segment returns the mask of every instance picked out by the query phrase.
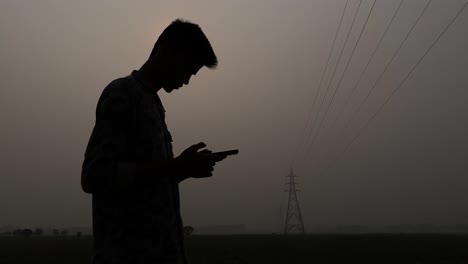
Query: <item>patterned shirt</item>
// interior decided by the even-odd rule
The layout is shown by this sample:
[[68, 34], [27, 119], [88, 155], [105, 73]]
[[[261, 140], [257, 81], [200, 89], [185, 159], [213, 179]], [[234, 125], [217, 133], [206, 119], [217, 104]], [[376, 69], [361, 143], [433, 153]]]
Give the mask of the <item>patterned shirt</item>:
[[144, 82], [137, 71], [133, 71], [131, 75], [113, 81], [105, 87], [99, 99], [96, 110], [96, 122], [87, 147], [82, 168], [82, 186], [84, 191], [92, 194], [93, 229], [95, 252], [93, 264], [110, 263], [115, 264], [126, 263], [187, 263], [184, 251], [183, 238], [183, 225], [181, 221], [178, 184], [167, 175], [154, 175], [157, 184], [145, 185], [141, 175], [137, 174], [137, 162], [148, 161], [157, 162], [173, 159], [172, 146], [172, 138], [165, 124], [165, 111], [158, 95], [149, 83]]

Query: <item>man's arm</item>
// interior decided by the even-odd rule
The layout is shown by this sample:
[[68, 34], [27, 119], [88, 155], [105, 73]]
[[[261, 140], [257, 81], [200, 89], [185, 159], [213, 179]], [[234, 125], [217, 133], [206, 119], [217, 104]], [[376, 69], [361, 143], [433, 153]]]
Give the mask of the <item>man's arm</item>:
[[132, 114], [135, 106], [132, 102], [131, 94], [125, 81], [119, 80], [112, 83], [104, 90], [98, 103], [96, 111], [96, 122], [87, 147], [84, 161], [82, 167], [81, 182], [82, 188], [86, 193], [93, 193], [105, 190], [113, 190], [122, 192], [144, 188], [151, 188], [151, 184], [172, 183], [178, 183], [187, 178], [186, 173], [180, 173], [180, 168], [186, 167], [177, 159], [166, 161], [159, 160], [137, 161], [126, 161], [126, 147], [130, 132], [130, 123], [132, 120]]
[[135, 183], [136, 165], [134, 162], [124, 162], [126, 142], [128, 138], [132, 109], [131, 99], [124, 81], [114, 81], [105, 88], [99, 100], [96, 110], [96, 122], [86, 149], [85, 158], [82, 166], [81, 183], [83, 190], [88, 193], [93, 193], [105, 189], [110, 189], [121, 188], [125, 186], [130, 187]]
[[151, 188], [150, 185], [164, 183], [178, 183], [190, 177], [198, 178], [211, 176], [215, 162], [222, 160], [225, 156], [213, 156], [197, 151], [206, 145], [201, 143], [191, 146], [178, 157], [168, 161], [155, 160], [143, 161], [125, 161], [125, 149], [128, 138], [131, 119], [134, 106], [132, 102], [128, 87], [125, 87], [125, 83], [111, 83], [104, 91], [98, 103], [96, 113], [96, 122], [86, 150], [85, 157], [82, 167], [81, 181], [82, 189], [87, 193], [94, 193], [104, 190], [128, 191], [143, 188]]
[[107, 86], [104, 90], [99, 100], [96, 110], [96, 122], [87, 147], [84, 161], [82, 167], [81, 182], [82, 188], [86, 193], [95, 193], [103, 190], [126, 191], [147, 187], [148, 189], [148, 184], [155, 183], [156, 179], [160, 183], [167, 183], [171, 181], [179, 181], [178, 177], [170, 177], [172, 161], [129, 161], [126, 152], [127, 143], [131, 131], [129, 130], [135, 106], [132, 102], [132, 95], [126, 82], [122, 80], [117, 80]]

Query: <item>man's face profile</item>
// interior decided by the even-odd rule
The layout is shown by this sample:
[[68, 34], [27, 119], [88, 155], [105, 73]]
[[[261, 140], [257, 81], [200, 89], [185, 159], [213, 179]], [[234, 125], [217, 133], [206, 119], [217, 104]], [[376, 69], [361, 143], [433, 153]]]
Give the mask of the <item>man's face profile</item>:
[[188, 85], [191, 77], [197, 73], [203, 66], [199, 63], [196, 63], [194, 58], [183, 53], [175, 51], [169, 47], [165, 45], [160, 48], [160, 49], [156, 58], [157, 62], [162, 64], [162, 68], [163, 73], [162, 80], [162, 86], [165, 91], [169, 93], [180, 88], [184, 85]]
[[169, 93], [174, 90], [178, 90], [180, 88], [184, 85], [188, 85], [192, 76], [198, 72], [202, 66], [194, 66], [194, 63], [186, 62], [179, 62], [175, 61], [176, 65], [175, 64], [173, 68], [169, 69], [165, 77], [165, 81], [163, 85], [164, 90]]

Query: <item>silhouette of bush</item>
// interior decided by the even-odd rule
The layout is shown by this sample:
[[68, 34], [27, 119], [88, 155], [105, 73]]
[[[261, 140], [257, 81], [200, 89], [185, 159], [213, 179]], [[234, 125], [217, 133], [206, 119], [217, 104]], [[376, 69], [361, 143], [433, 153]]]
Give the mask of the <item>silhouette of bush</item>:
[[13, 236], [29, 238], [33, 233], [34, 232], [30, 229], [15, 229], [13, 232]]
[[43, 229], [39, 228], [36, 228], [33, 233], [33, 235], [38, 236], [42, 236], [44, 232]]
[[185, 236], [189, 236], [193, 233], [194, 229], [192, 226], [184, 226], [184, 234]]
[[22, 230], [20, 229], [15, 229], [13, 232], [13, 236], [22, 236]]
[[34, 232], [30, 229], [23, 229], [22, 232], [22, 234], [25, 238], [29, 238], [33, 233]]
[[0, 234], [3, 236], [11, 236], [13, 233], [10, 231], [6, 231]]

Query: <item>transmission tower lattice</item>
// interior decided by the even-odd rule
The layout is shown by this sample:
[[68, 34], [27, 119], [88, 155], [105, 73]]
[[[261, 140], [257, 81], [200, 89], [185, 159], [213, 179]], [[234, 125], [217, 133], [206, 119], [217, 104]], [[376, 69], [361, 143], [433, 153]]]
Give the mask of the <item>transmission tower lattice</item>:
[[284, 190], [289, 193], [288, 204], [286, 217], [284, 229], [284, 234], [288, 234], [296, 232], [297, 233], [304, 234], [305, 232], [304, 225], [296, 192], [300, 190], [296, 190], [296, 184], [299, 184], [294, 179], [299, 177], [294, 174], [292, 168], [290, 170], [290, 174], [285, 177], [289, 178], [289, 182], [286, 183], [286, 185], [289, 185], [289, 190]]

